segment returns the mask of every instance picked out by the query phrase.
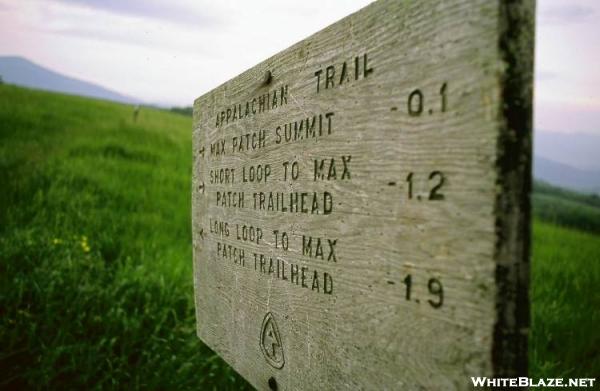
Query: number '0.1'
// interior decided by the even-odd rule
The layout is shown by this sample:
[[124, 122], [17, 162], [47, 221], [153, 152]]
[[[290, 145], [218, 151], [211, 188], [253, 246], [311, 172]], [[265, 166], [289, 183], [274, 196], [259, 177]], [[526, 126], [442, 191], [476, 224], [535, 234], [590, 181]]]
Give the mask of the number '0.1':
[[[425, 97], [423, 93], [420, 89], [414, 89], [409, 93], [407, 104], [408, 114], [415, 117], [420, 116], [423, 112], [425, 108]], [[448, 105], [447, 93], [448, 87], [445, 81], [439, 89], [439, 110], [443, 113], [447, 111], [447, 103]], [[430, 115], [434, 113], [434, 109], [431, 107], [427, 111]]]

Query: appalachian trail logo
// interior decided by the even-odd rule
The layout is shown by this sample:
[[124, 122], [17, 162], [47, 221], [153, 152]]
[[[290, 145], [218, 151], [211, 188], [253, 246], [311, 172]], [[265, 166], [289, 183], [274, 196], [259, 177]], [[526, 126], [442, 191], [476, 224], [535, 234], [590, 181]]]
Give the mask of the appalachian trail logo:
[[272, 314], [268, 312], [263, 320], [260, 337], [260, 344], [262, 352], [267, 362], [275, 368], [280, 369], [283, 367], [285, 362], [283, 348], [279, 331]]

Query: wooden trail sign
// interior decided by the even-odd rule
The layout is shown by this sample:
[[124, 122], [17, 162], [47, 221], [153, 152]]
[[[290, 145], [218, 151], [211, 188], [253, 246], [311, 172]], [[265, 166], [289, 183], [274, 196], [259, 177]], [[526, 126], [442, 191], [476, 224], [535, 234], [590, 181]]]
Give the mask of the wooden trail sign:
[[529, 211], [534, 3], [529, 1], [408, 1], [381, 0], [336, 23], [258, 65], [194, 101], [193, 228], [195, 292], [198, 336], [258, 389], [471, 389], [470, 376], [515, 376], [527, 373]]

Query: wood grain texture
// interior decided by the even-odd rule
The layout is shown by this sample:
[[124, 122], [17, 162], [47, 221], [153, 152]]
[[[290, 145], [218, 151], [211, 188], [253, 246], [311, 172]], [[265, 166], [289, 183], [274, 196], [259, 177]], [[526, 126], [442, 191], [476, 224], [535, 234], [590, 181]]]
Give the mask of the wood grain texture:
[[[281, 389], [471, 389], [470, 376], [523, 375], [527, 370], [529, 215], [533, 1], [395, 1], [381, 0], [332, 25], [245, 72], [194, 101], [192, 214], [197, 335], [258, 389], [269, 389], [269, 379]], [[254, 208], [254, 192], [291, 194], [306, 192], [311, 211], [313, 191], [318, 194], [318, 213], [294, 213]], [[282, 87], [287, 86], [287, 103], [265, 111], [222, 123], [220, 114]], [[278, 144], [277, 127], [305, 119], [321, 115], [323, 135]], [[280, 272], [268, 273], [268, 258], [306, 268], [306, 287], [281, 278]], [[233, 152], [234, 138], [263, 131], [265, 143], [261, 148]], [[243, 183], [243, 170], [258, 165], [271, 167], [267, 182]], [[244, 192], [244, 208], [227, 207], [217, 203], [217, 192]], [[263, 235], [258, 243], [237, 239], [236, 225], [259, 227]], [[314, 179], [315, 160], [324, 160], [325, 174], [333, 157], [336, 165], [336, 180]], [[322, 238], [324, 258], [303, 254], [303, 238]], [[211, 184], [211, 170], [234, 169], [233, 182]], [[245, 267], [218, 249], [224, 245], [244, 251]], [[296, 161], [298, 180], [285, 179], [284, 163]], [[411, 93], [413, 111], [418, 111], [416, 89], [424, 97], [420, 114], [411, 115], [408, 110]], [[335, 69], [335, 85], [324, 84], [328, 67]], [[323, 214], [324, 193], [331, 195], [331, 213]], [[265, 272], [254, 261], [254, 253], [267, 257]], [[229, 235], [215, 231], [219, 223], [228, 222]], [[289, 249], [282, 249], [282, 231], [289, 235]], [[225, 153], [216, 155], [215, 150], [224, 139]], [[326, 275], [330, 277], [330, 294], [324, 293]], [[312, 283], [315, 270], [320, 284], [317, 292]], [[444, 180], [433, 198], [429, 199], [443, 175]], [[318, 93], [315, 72], [322, 70]], [[328, 259], [332, 242], [336, 259]], [[356, 57], [361, 68], [355, 73]]]

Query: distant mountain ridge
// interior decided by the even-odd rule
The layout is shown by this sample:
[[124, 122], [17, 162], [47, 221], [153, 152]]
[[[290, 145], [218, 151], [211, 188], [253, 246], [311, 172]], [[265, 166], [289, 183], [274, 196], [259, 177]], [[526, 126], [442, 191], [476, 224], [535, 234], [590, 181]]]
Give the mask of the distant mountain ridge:
[[550, 160], [583, 170], [600, 172], [600, 128], [598, 133], [584, 133], [571, 131], [567, 133], [556, 132], [537, 129], [534, 135], [534, 155], [543, 157]]
[[534, 160], [533, 175], [535, 179], [541, 180], [550, 184], [586, 193], [593, 193], [600, 194], [600, 171], [586, 170], [580, 169], [539, 156], [535, 156]]
[[0, 56], [0, 75], [4, 83], [13, 84], [25, 87], [102, 99], [129, 104], [137, 104], [142, 103], [141, 100], [121, 94], [93, 83], [69, 77], [41, 66], [21, 57], [9, 56]]

